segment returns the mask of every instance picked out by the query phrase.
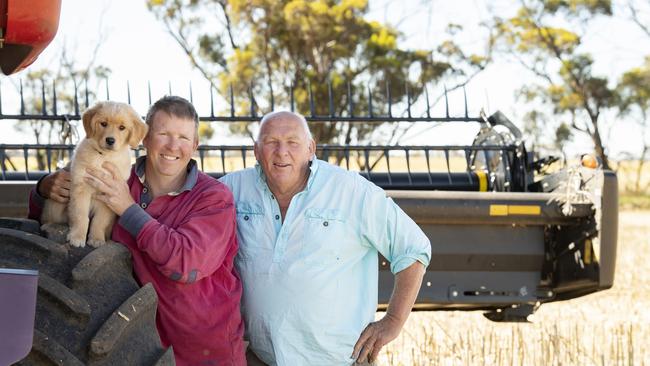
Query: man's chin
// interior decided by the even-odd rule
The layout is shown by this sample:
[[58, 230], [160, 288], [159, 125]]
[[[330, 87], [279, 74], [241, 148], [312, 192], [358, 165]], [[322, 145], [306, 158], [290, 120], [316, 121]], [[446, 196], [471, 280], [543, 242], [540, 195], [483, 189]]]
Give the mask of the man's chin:
[[276, 173], [269, 176], [269, 178], [275, 185], [282, 186], [290, 185], [296, 180], [287, 174], [281, 174]]
[[177, 176], [182, 171], [181, 166], [159, 166], [157, 170], [157, 173], [163, 176], [168, 176], [172, 177], [173, 176]]

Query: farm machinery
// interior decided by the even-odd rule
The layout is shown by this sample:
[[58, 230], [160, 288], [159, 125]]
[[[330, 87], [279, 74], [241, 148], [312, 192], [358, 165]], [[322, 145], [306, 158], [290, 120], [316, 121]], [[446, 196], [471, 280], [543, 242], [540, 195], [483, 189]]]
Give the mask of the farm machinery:
[[[317, 102], [310, 97], [309, 111], [302, 111], [310, 124], [333, 123], [458, 123], [475, 125], [477, 131], [471, 144], [455, 145], [318, 145], [317, 156], [357, 172], [383, 189], [421, 227], [431, 241], [432, 254], [414, 310], [481, 310], [492, 321], [523, 321], [544, 303], [567, 300], [610, 288], [614, 280], [618, 226], [617, 177], [613, 172], [601, 169], [595, 159], [586, 158], [574, 164], [561, 166], [554, 156], [540, 156], [526, 148], [521, 131], [502, 113], [469, 115], [466, 98], [464, 112], [459, 116], [450, 114], [445, 91], [445, 115], [432, 117], [429, 106], [417, 117], [408, 102], [401, 116], [394, 115], [389, 91], [385, 113], [374, 112], [371, 102], [364, 114], [354, 114], [350, 96], [350, 113], [316, 113], [315, 103], [333, 104], [331, 99]], [[26, 322], [28, 335], [14, 341], [12, 352], [24, 352], [35, 323], [32, 353], [21, 363], [37, 365], [60, 362], [67, 364], [110, 364], [128, 359], [129, 364], [173, 364], [171, 350], [160, 349], [155, 328], [156, 295], [151, 287], [139, 288], [131, 275], [129, 253], [116, 242], [98, 249], [71, 248], [56, 242], [62, 236], [40, 230], [38, 223], [18, 218], [26, 215], [28, 194], [39, 178], [55, 169], [58, 161], [70, 156], [74, 145], [64, 144], [0, 144], [0, 217], [0, 268], [0, 296], [6, 309], [36, 309], [36, 321]], [[252, 145], [201, 145], [196, 157], [201, 169], [216, 178], [254, 163]], [[0, 120], [52, 121], [69, 127], [71, 121], [80, 121], [80, 109], [89, 104], [88, 90], [74, 90], [74, 106], [67, 114], [57, 110], [55, 87], [52, 91], [54, 103], [47, 107], [45, 85], [41, 110], [33, 113], [25, 105], [23, 93], [19, 92], [20, 110], [16, 113], [3, 113], [0, 93]], [[210, 113], [200, 116], [201, 121], [224, 123], [256, 123], [261, 115], [253, 107], [248, 115], [236, 115], [232, 94], [229, 103], [231, 113], [218, 116], [210, 89]], [[32, 49], [4, 45], [2, 71], [8, 74], [27, 66], [35, 56]], [[387, 259], [379, 258], [379, 309], [386, 307], [394, 282]], [[38, 301], [27, 306], [22, 299], [12, 306], [4, 299], [15, 299], [4, 284], [23, 278], [22, 291], [38, 295]], [[142, 309], [126, 327], [121, 321], [130, 308]], [[8, 340], [17, 330], [0, 323], [0, 335]], [[0, 342], [0, 354], [10, 354], [3, 347], [12, 346], [4, 338]], [[288, 108], [295, 110], [293, 88], [288, 88], [292, 101]], [[3, 34], [8, 35], [6, 21], [2, 23]], [[40, 166], [34, 167], [35, 156], [41, 159]], [[9, 53], [13, 58], [10, 65], [5, 63]]]

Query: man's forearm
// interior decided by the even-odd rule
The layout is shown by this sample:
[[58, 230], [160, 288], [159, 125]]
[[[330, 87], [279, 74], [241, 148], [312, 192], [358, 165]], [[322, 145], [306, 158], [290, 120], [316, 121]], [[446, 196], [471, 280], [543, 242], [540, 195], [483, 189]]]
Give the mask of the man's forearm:
[[424, 265], [417, 261], [405, 269], [399, 272], [395, 276], [395, 282], [393, 290], [387, 309], [386, 316], [398, 321], [401, 326], [405, 323], [417, 298], [425, 271]]
[[381, 320], [369, 324], [361, 334], [353, 349], [352, 358], [359, 362], [369, 361], [374, 362], [383, 346], [396, 338], [401, 330], [408, 317], [417, 297], [425, 270], [424, 265], [417, 261], [395, 275], [395, 283], [386, 314]]

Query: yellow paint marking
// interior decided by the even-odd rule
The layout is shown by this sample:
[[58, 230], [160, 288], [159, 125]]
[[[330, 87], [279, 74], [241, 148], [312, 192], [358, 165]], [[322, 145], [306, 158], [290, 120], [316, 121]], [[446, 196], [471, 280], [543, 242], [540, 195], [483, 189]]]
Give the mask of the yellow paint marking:
[[541, 207], [536, 205], [509, 205], [508, 208], [508, 213], [511, 215], [540, 215], [541, 213]]
[[520, 215], [541, 215], [541, 207], [537, 205], [490, 205], [490, 216], [497, 216]]
[[506, 205], [490, 205], [490, 216], [507, 216], [508, 214], [508, 206]]

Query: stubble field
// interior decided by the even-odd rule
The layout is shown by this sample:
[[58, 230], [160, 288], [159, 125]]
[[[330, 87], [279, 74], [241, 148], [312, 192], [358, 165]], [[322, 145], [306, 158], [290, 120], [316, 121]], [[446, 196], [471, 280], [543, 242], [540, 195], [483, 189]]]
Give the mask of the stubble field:
[[622, 211], [619, 218], [618, 251], [615, 284], [611, 289], [573, 300], [543, 305], [531, 318], [531, 323], [495, 323], [485, 319], [480, 311], [468, 312], [412, 312], [400, 336], [380, 353], [379, 365], [612, 365], [650, 365], [650, 211]]

